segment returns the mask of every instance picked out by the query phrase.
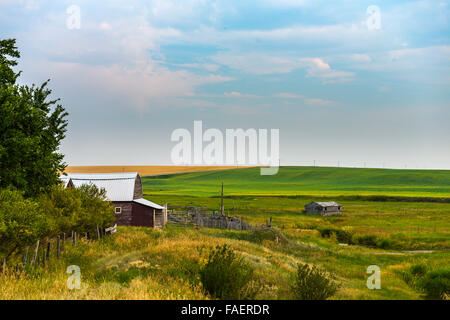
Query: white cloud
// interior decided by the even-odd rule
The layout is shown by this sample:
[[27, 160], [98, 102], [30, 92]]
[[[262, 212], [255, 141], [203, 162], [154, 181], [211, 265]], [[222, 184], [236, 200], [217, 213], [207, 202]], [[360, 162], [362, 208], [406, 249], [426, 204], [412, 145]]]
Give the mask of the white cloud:
[[304, 96], [298, 94], [285, 92], [281, 92], [283, 93], [274, 94], [273, 97], [279, 98], [290, 99], [297, 99], [304, 98]]
[[[286, 92], [281, 92], [283, 93], [278, 93], [273, 95], [273, 97], [277, 98], [288, 99], [302, 99], [307, 105], [312, 106], [327, 107], [336, 105], [336, 102], [328, 100], [317, 98], [309, 98], [299, 94]], [[288, 104], [295, 104], [291, 101], [286, 101], [283, 103]]]
[[318, 98], [309, 98], [305, 100], [308, 105], [315, 106], [324, 107], [328, 107], [336, 105], [336, 103], [332, 101]]
[[261, 97], [256, 95], [250, 94], [244, 94], [239, 92], [233, 91], [231, 92], [224, 92], [224, 96], [228, 98], [258, 98]]
[[112, 30], [112, 27], [108, 22], [104, 21], [100, 23], [100, 29], [108, 31], [108, 30]]
[[371, 62], [372, 60], [370, 56], [366, 54], [353, 54], [349, 57], [354, 61], [359, 62]]
[[217, 55], [210, 58], [216, 62], [247, 73], [258, 75], [289, 73], [300, 68], [305, 68], [309, 76], [323, 79], [324, 83], [351, 81], [354, 74], [353, 72], [341, 71], [332, 69], [325, 61], [320, 58], [297, 58], [272, 56], [254, 53], [246, 54], [220, 53]]
[[356, 75], [352, 72], [342, 71], [332, 69], [329, 64], [328, 64], [319, 58], [301, 58], [300, 61], [304, 63], [306, 67], [308, 75], [312, 77], [317, 77], [323, 79], [323, 83], [344, 82], [351, 81], [353, 76]]

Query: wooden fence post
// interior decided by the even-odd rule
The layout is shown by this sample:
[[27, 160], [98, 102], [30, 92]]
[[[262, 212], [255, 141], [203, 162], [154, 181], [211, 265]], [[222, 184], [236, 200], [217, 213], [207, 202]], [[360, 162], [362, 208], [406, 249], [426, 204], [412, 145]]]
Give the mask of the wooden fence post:
[[63, 235], [61, 246], [61, 250], [64, 251], [64, 248], [66, 235], [64, 232]]
[[6, 258], [3, 259], [2, 273], [5, 274], [6, 274]]
[[96, 228], [97, 228], [97, 239], [100, 239], [101, 238], [100, 234], [100, 230], [98, 224]]
[[49, 259], [50, 257], [51, 247], [51, 243], [50, 240], [47, 244], [46, 258]]
[[38, 257], [38, 253], [39, 245], [40, 242], [41, 241], [37, 240], [36, 245], [34, 251], [33, 259], [32, 260], [31, 265], [34, 266], [37, 258]]
[[60, 237], [58, 234], [57, 239], [57, 249], [56, 247], [57, 253], [57, 259], [61, 258], [60, 257]]
[[77, 233], [75, 232], [73, 232], [73, 245], [76, 246], [77, 238]]
[[28, 259], [28, 256], [29, 248], [27, 245], [26, 249], [23, 259], [23, 267], [26, 268], [27, 263]]

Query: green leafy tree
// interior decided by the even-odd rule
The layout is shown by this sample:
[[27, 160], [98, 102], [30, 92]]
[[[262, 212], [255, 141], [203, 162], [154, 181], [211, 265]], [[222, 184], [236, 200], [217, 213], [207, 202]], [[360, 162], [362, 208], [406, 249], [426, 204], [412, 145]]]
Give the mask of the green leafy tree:
[[65, 119], [68, 114], [62, 106], [58, 103], [59, 99], [50, 100], [51, 90], [47, 88], [48, 80], [40, 86], [17, 85], [16, 81], [20, 74], [11, 69], [18, 64], [15, 59], [20, 58], [20, 54], [15, 45], [15, 39], [0, 40], [0, 188], [11, 187], [24, 191], [26, 196], [34, 196], [54, 185], [59, 183], [58, 176], [64, 169], [63, 155], [58, 152], [60, 142], [65, 136], [67, 123]]
[[47, 234], [48, 230], [48, 221], [47, 217], [43, 212], [38, 203], [29, 199], [24, 199], [21, 192], [9, 190], [0, 190], [0, 257], [7, 259], [15, 253], [20, 251], [25, 247], [33, 244]]
[[106, 201], [106, 193], [105, 189], [100, 189], [92, 184], [90, 185], [83, 185], [77, 189], [81, 200], [82, 208], [81, 214], [77, 218], [77, 228], [79, 232], [89, 232], [95, 230], [98, 225], [101, 228], [107, 227], [115, 220], [114, 213], [114, 208], [110, 202]]
[[77, 221], [79, 215], [82, 215], [83, 208], [81, 198], [77, 189], [73, 188], [66, 188], [61, 185], [55, 185], [47, 193], [43, 194], [39, 197], [39, 202], [43, 210], [49, 219], [49, 229], [48, 236], [52, 237], [62, 233], [68, 233], [75, 229]]

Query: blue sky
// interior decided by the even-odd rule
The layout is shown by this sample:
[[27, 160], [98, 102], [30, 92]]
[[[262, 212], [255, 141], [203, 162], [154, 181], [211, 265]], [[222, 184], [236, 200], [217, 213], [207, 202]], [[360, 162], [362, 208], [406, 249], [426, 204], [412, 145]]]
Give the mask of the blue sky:
[[[178, 127], [192, 130], [194, 120], [202, 120], [205, 128], [275, 128], [280, 130], [281, 164], [328, 165], [411, 168], [450, 168], [450, 48], [450, 1], [310, 1], [306, 0], [214, 1], [199, 0], [119, 1], [26, 1], [0, 0], [0, 38], [16, 38], [22, 55], [19, 67], [23, 72], [22, 83], [40, 83], [49, 78], [55, 96], [60, 98], [70, 114], [69, 132], [61, 148], [70, 165], [113, 164], [170, 164], [171, 132]], [[80, 29], [69, 29], [67, 9], [73, 5], [80, 7]], [[372, 5], [379, 7], [380, 28], [368, 28], [368, 7]]]

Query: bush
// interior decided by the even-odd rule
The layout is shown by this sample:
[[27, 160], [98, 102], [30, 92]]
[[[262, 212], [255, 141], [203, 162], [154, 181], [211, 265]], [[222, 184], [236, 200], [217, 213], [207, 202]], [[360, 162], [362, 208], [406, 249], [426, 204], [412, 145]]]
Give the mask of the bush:
[[333, 237], [335, 236], [338, 242], [343, 243], [352, 244], [352, 239], [353, 233], [349, 231], [339, 229], [329, 228], [323, 228], [318, 230], [321, 234], [322, 237], [327, 238]]
[[47, 234], [48, 230], [48, 220], [38, 204], [34, 201], [28, 199], [24, 199], [21, 192], [9, 190], [0, 190], [0, 257], [8, 259], [11, 255], [27, 246], [31, 245], [39, 239]]
[[258, 291], [252, 286], [253, 278], [253, 269], [227, 245], [218, 246], [210, 252], [206, 265], [200, 271], [200, 280], [205, 290], [212, 296], [216, 298], [229, 300], [236, 299], [253, 299]]
[[354, 236], [354, 240], [357, 244], [362, 245], [369, 247], [377, 247], [377, 245], [378, 239], [376, 235], [361, 235], [363, 236], [358, 236], [355, 238]]
[[424, 291], [429, 298], [434, 299], [442, 299], [450, 294], [450, 269], [439, 269], [441, 270], [436, 270], [429, 272], [419, 279], [417, 283], [418, 287]]
[[325, 273], [314, 266], [310, 267], [306, 264], [299, 264], [298, 266], [297, 273], [294, 284], [292, 288], [293, 294], [296, 299], [303, 300], [325, 300], [332, 296], [336, 293], [338, 287], [334, 281], [327, 277]]
[[42, 208], [48, 217], [50, 222], [50, 228], [48, 236], [55, 236], [61, 233], [68, 233], [75, 229], [77, 216], [81, 214], [82, 210], [82, 206], [78, 191], [74, 188], [65, 188], [61, 185], [53, 187], [48, 193], [42, 194], [39, 198], [39, 202]]
[[41, 196], [39, 200], [42, 207], [50, 219], [51, 225], [49, 236], [54, 236], [63, 232], [68, 233], [73, 230], [79, 232], [95, 232], [97, 225], [102, 228], [107, 226], [114, 221], [114, 213], [112, 205], [107, 201], [105, 201], [105, 193], [104, 189], [99, 189], [93, 185], [84, 185], [79, 188], [67, 188], [59, 185], [52, 188], [49, 193]]
[[410, 270], [411, 274], [415, 277], [421, 277], [425, 275], [427, 273], [428, 269], [426, 265], [421, 264], [417, 264], [412, 266], [411, 266]]

